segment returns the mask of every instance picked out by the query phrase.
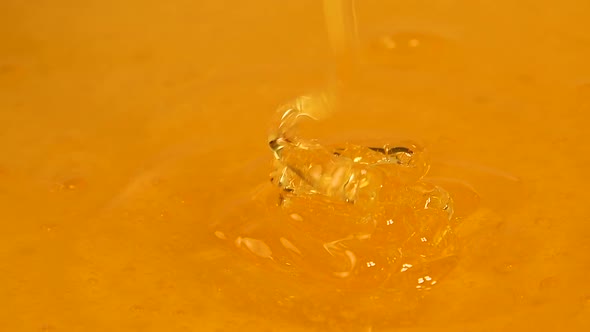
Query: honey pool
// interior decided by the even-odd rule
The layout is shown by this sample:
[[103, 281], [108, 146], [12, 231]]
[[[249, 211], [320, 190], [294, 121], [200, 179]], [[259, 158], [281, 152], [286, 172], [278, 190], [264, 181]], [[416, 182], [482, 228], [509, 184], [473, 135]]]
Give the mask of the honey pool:
[[[321, 1], [182, 1], [42, 1], [4, 0], [0, 2], [0, 234], [0, 331], [516, 331], [545, 330], [586, 331], [590, 329], [590, 227], [588, 223], [590, 75], [589, 3], [578, 1], [356, 1], [362, 63], [344, 77], [340, 110], [323, 123], [319, 131], [326, 140], [349, 142], [408, 139], [419, 142], [430, 152], [431, 176], [457, 179], [477, 192], [477, 197], [459, 189], [457, 200], [463, 214], [456, 264], [430, 292], [379, 302], [380, 292], [363, 297], [363, 288], [349, 285], [343, 293], [334, 282], [279, 273], [259, 257], [252, 259], [218, 237], [212, 224], [255, 187], [268, 181], [272, 156], [267, 144], [267, 131], [278, 106], [298, 96], [329, 89], [339, 69], [331, 49]], [[243, 209], [242, 220], [258, 220], [256, 210]]]

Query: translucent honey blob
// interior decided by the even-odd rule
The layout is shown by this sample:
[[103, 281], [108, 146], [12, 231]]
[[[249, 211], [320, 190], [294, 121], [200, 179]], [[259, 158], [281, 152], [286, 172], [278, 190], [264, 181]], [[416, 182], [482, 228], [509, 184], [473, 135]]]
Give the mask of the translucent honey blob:
[[453, 226], [459, 224], [454, 218], [453, 198], [446, 190], [423, 179], [430, 168], [424, 151], [417, 144], [366, 146], [346, 142], [340, 145], [324, 145], [317, 140], [300, 137], [298, 128], [303, 118], [326, 119], [330, 114], [330, 98], [320, 95], [301, 97], [279, 109], [278, 121], [271, 130], [269, 145], [274, 158], [269, 182], [261, 185], [224, 213], [214, 227], [215, 235], [252, 258], [289, 273], [309, 277], [313, 280], [344, 290], [379, 289], [413, 292], [431, 289], [452, 268], [457, 247]]

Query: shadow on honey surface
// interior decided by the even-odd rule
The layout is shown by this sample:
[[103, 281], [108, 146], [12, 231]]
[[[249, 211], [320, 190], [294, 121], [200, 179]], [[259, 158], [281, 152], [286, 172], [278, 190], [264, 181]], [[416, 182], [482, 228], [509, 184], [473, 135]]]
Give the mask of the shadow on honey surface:
[[[589, 155], [586, 130], [590, 99], [590, 40], [585, 30], [590, 7], [576, 2], [518, 2], [420, 1], [416, 2], [368, 1], [357, 4], [362, 63], [342, 88], [338, 111], [313, 129], [323, 142], [366, 144], [416, 140], [429, 151], [430, 171], [424, 179], [445, 188], [453, 196], [459, 221], [452, 266], [430, 291], [400, 291], [400, 283], [385, 287], [375, 273], [349, 283], [332, 276], [316, 276], [309, 266], [293, 272], [277, 269], [272, 241], [288, 249], [281, 228], [272, 222], [279, 212], [260, 211], [256, 188], [268, 187], [273, 156], [266, 143], [270, 122], [278, 107], [298, 96], [325, 90], [331, 83], [334, 66], [321, 4], [314, 1], [171, 1], [167, 2], [55, 1], [6, 1], [0, 3], [0, 147], [0, 190], [3, 215], [0, 249], [0, 331], [368, 331], [407, 330], [420, 331], [564, 329], [583, 332], [590, 326], [589, 235], [585, 209]], [[270, 224], [253, 242], [255, 231], [243, 226]], [[219, 222], [229, 229], [220, 236]]]

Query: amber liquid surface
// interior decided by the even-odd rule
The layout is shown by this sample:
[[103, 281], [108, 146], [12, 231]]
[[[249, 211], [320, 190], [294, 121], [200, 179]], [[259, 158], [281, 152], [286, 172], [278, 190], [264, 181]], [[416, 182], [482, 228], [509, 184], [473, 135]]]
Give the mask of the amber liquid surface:
[[[590, 327], [590, 228], [587, 223], [588, 115], [590, 108], [590, 41], [586, 28], [590, 5], [576, 1], [411, 1], [357, 1], [360, 61], [353, 65], [335, 60], [326, 31], [324, 9], [319, 1], [83, 1], [7, 1], [0, 2], [0, 206], [2, 213], [0, 240], [0, 331], [10, 331], [498, 331], [552, 330], [587, 331]], [[260, 255], [249, 255], [216, 233], [219, 220], [248, 225], [261, 220], [260, 205], [248, 205], [248, 201], [263, 202], [272, 164], [266, 136], [277, 107], [302, 94], [331, 90], [340, 79], [339, 110], [309, 131], [324, 142], [370, 144], [408, 140], [420, 142], [429, 152], [431, 167], [428, 177], [453, 193], [461, 220], [456, 261], [440, 282], [428, 292], [401, 296], [370, 285], [381, 276], [340, 283], [310, 274], [277, 270], [265, 256], [265, 247], [251, 245]], [[261, 228], [260, 240], [277, 239], [277, 228]], [[326, 218], [329, 227], [339, 221], [337, 213]]]

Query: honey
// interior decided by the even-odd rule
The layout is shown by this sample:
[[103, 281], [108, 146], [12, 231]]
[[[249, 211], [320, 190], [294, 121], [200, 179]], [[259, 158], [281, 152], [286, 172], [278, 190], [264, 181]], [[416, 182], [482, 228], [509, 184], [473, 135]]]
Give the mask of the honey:
[[[587, 24], [588, 4], [579, 2], [355, 1], [355, 7], [340, 7], [326, 24], [325, 5], [317, 1], [140, 1], [28, 1], [0, 2], [0, 147], [2, 228], [0, 246], [0, 331], [473, 331], [586, 330], [590, 329], [590, 288], [584, 280], [590, 269], [590, 233], [586, 220], [588, 141], [586, 131], [590, 101]], [[291, 136], [317, 142], [326, 154], [295, 155], [293, 164], [269, 150], [268, 128], [279, 128], [272, 118], [299, 97], [328, 94], [337, 107], [305, 123]], [[385, 180], [363, 193], [343, 186], [350, 169], [373, 171]], [[383, 163], [423, 155], [428, 172]], [[300, 165], [323, 165], [305, 181], [289, 172]], [[439, 227], [409, 237], [416, 220]], [[346, 27], [341, 17], [355, 17], [358, 24]], [[345, 165], [326, 172], [325, 164]], [[443, 207], [452, 206], [451, 217]]]

